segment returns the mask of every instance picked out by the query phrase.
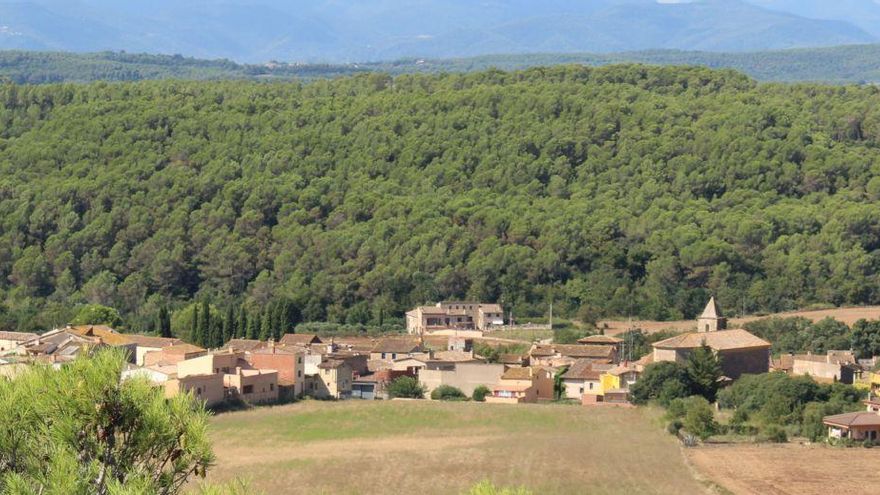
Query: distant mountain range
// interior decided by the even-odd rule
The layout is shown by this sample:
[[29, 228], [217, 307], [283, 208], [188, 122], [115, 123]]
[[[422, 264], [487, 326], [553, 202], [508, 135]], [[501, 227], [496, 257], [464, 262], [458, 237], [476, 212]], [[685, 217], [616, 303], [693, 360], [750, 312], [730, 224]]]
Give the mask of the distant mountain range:
[[491, 68], [513, 70], [562, 64], [605, 65], [617, 63], [636, 63], [666, 65], [697, 65], [715, 68], [728, 68], [743, 72], [760, 81], [843, 83], [880, 83], [880, 44], [731, 53], [659, 50], [604, 54], [588, 53], [493, 55], [449, 59], [409, 58], [386, 62], [339, 64], [240, 64], [227, 60], [204, 60], [179, 56], [109, 52], [80, 54], [56, 52], [0, 51], [0, 79], [7, 78], [18, 83], [85, 82], [98, 80], [113, 81], [128, 81], [158, 79], [217, 80], [224, 79], [280, 80], [310, 80], [373, 72], [382, 72], [391, 74], [476, 71]]
[[447, 58], [494, 54], [612, 52], [666, 49], [734, 52], [865, 43], [880, 40], [880, 6], [872, 0], [565, 0], [219, 0], [0, 0], [0, 49], [85, 52], [108, 50], [183, 55], [205, 58], [226, 58], [242, 62], [290, 61], [313, 62], [344, 62], [390, 60], [406, 57]]

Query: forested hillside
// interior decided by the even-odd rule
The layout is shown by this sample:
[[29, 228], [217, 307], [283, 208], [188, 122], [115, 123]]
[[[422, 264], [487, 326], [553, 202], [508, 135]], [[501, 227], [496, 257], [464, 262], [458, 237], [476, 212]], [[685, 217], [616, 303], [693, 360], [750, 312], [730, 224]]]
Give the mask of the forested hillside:
[[634, 314], [646, 318], [689, 318], [701, 309], [710, 290], [723, 306], [772, 311], [815, 303], [879, 303], [880, 243], [880, 90], [874, 87], [844, 87], [760, 85], [737, 73], [704, 69], [614, 66], [602, 68], [564, 67], [523, 71], [389, 77], [372, 74], [315, 83], [169, 82], [26, 86], [7, 84], [0, 88], [0, 316], [3, 328], [42, 328], [70, 320], [76, 304], [90, 302], [117, 307], [131, 328], [148, 329], [161, 307], [180, 308], [195, 298], [221, 307], [243, 303], [257, 310], [282, 300], [292, 303], [304, 320], [375, 324], [399, 317], [409, 306], [442, 298], [469, 298], [515, 305], [517, 314], [543, 313], [551, 297], [558, 313], [586, 316]]

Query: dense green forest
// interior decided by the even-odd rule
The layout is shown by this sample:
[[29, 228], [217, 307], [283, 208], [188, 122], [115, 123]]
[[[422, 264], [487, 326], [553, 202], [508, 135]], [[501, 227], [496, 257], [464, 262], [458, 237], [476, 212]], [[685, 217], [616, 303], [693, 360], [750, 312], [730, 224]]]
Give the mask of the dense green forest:
[[52, 52], [0, 51], [0, 77], [22, 84], [104, 81], [132, 81], [162, 79], [205, 80], [301, 80], [306, 81], [375, 72], [392, 74], [468, 72], [496, 69], [511, 71], [534, 67], [573, 64], [592, 66], [626, 63], [638, 63], [658, 65], [691, 65], [739, 70], [760, 81], [797, 82], [855, 83], [860, 84], [880, 81], [880, 44], [781, 50], [745, 53], [728, 53], [664, 50], [603, 54], [584, 53], [496, 55], [451, 59], [404, 59], [392, 61], [344, 64], [291, 64], [275, 62], [264, 64], [240, 64], [227, 60], [203, 60], [179, 56], [106, 52], [82, 54]]
[[159, 329], [163, 307], [172, 309], [171, 321], [184, 321], [192, 300], [210, 304], [215, 322], [230, 308], [243, 306], [272, 322], [281, 309], [299, 320], [355, 325], [394, 324], [410, 306], [445, 297], [503, 302], [521, 315], [544, 313], [550, 299], [558, 316], [634, 315], [654, 319], [693, 317], [713, 292], [722, 306], [774, 312], [814, 303], [859, 304], [880, 302], [880, 147], [880, 88], [761, 84], [733, 71], [631, 66], [565, 67], [439, 75], [367, 75], [308, 83], [158, 82], [0, 86], [0, 327], [36, 330], [71, 320], [86, 302], [114, 307], [131, 330]]

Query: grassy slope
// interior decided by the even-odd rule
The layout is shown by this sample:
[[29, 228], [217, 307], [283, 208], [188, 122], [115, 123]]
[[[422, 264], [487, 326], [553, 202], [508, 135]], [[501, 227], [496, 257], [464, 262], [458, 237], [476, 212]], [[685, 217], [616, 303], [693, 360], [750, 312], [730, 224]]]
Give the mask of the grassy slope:
[[485, 478], [501, 485], [525, 486], [539, 493], [584, 493], [588, 488], [592, 494], [656, 494], [699, 493], [702, 489], [687, 470], [674, 438], [665, 434], [650, 410], [589, 409], [573, 406], [537, 405], [506, 406], [475, 403], [437, 403], [425, 401], [351, 402], [312, 402], [222, 415], [214, 418], [212, 431], [219, 464], [212, 472], [213, 480], [223, 480], [238, 476], [250, 477], [255, 488], [271, 493], [417, 493], [421, 494], [458, 493]]

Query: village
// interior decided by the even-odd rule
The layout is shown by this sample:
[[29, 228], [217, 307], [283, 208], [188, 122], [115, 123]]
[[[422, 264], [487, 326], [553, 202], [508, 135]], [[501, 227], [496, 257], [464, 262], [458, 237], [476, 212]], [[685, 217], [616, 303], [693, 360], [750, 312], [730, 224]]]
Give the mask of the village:
[[[293, 402], [305, 398], [324, 400], [386, 400], [401, 397], [392, 393], [392, 384], [402, 379], [417, 384], [419, 398], [443, 397], [438, 392], [455, 390], [455, 397], [500, 404], [568, 402], [588, 407], [632, 407], [629, 391], [649, 365], [665, 361], [684, 363], [695, 350], [706, 345], [717, 355], [723, 372], [721, 388], [744, 376], [775, 372], [809, 377], [819, 382], [848, 384], [870, 391], [864, 411], [833, 415], [823, 418], [829, 438], [875, 441], [880, 435], [880, 401], [873, 394], [880, 386], [880, 374], [874, 372], [875, 359], [858, 360], [850, 350], [832, 350], [823, 355], [810, 354], [771, 356], [771, 344], [743, 329], [728, 329], [726, 320], [713, 297], [694, 324], [694, 330], [652, 343], [653, 351], [634, 361], [627, 360], [626, 340], [600, 333], [579, 339], [575, 345], [532, 341], [524, 353], [502, 353], [490, 360], [474, 351], [476, 342], [493, 343], [493, 333], [505, 326], [504, 311], [500, 305], [458, 301], [418, 307], [406, 313], [407, 335], [380, 337], [335, 337], [322, 339], [319, 335], [288, 333], [276, 342], [232, 338], [221, 348], [207, 350], [178, 339], [120, 333], [106, 325], [69, 325], [41, 334], [0, 332], [0, 377], [11, 378], [30, 365], [40, 363], [58, 367], [102, 347], [122, 348], [130, 360], [121, 378], [142, 377], [163, 390], [166, 398], [189, 393], [210, 408], [223, 409], [231, 404], [258, 405]], [[494, 339], [496, 345], [510, 340]]]

